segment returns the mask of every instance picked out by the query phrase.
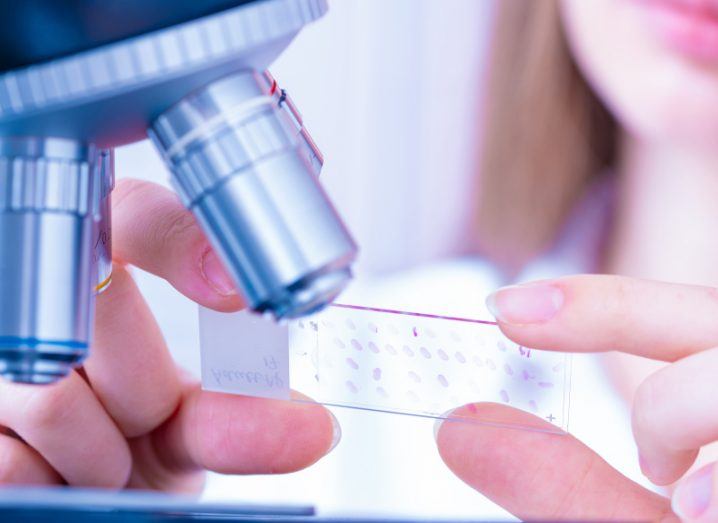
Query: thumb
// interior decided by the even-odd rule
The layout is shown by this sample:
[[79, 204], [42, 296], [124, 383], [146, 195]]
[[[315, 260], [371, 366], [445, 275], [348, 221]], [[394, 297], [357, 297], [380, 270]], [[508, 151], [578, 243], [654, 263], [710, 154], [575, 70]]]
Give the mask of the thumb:
[[688, 523], [705, 523], [718, 521], [718, 483], [716, 479], [716, 464], [712, 463], [703, 467], [680, 481], [672, 496], [672, 508], [682, 521]]
[[[622, 475], [587, 446], [569, 434], [548, 433], [540, 430], [542, 423], [544, 429], [553, 428], [548, 423], [529, 414], [503, 405], [488, 403], [480, 403], [454, 410], [448, 419], [440, 424], [436, 436], [439, 453], [446, 465], [462, 480], [492, 500], [523, 520], [568, 521], [675, 521], [666, 498], [651, 492]], [[524, 430], [502, 426], [528, 426], [538, 430]]]

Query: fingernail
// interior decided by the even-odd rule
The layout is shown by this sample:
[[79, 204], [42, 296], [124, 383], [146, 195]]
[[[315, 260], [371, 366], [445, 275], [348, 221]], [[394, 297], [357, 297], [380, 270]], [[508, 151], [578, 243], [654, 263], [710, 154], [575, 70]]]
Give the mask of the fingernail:
[[434, 423], [433, 430], [435, 440], [438, 440], [438, 434], [444, 422], [451, 417], [451, 414], [457, 409], [452, 409], [442, 414], [436, 419]]
[[564, 302], [563, 291], [558, 287], [549, 283], [531, 283], [527, 284], [510, 286], [499, 289], [490, 295], [486, 301], [487, 309], [501, 322], [511, 324], [526, 324], [543, 323], [553, 318], [560, 310]]
[[233, 282], [226, 271], [216, 254], [212, 250], [208, 250], [202, 258], [200, 268], [202, 275], [208, 284], [219, 294], [223, 296], [228, 296], [236, 294], [236, 289]]
[[333, 450], [337, 446], [340, 441], [342, 436], [342, 432], [341, 427], [337, 419], [333, 413], [330, 410], [329, 412], [332, 424], [333, 431], [333, 435], [331, 443], [329, 449], [327, 450], [327, 454]]
[[679, 484], [674, 493], [672, 499], [672, 510], [681, 518], [698, 518], [706, 511], [710, 504], [713, 488], [714, 463], [704, 467], [697, 472], [687, 478]]

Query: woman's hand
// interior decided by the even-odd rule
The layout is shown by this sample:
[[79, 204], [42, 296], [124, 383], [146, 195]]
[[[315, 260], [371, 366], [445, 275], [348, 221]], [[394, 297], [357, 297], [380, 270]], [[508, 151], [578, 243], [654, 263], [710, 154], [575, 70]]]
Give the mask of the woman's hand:
[[228, 473], [250, 474], [291, 472], [306, 467], [324, 456], [338, 441], [339, 429], [331, 414], [321, 406], [204, 392], [197, 383], [175, 366], [158, 326], [125, 265], [134, 265], [166, 279], [179, 291], [197, 303], [222, 311], [238, 310], [242, 305], [233, 285], [192, 217], [170, 191], [150, 183], [124, 179], [113, 192], [113, 242], [115, 262], [112, 285], [97, 298], [96, 331], [90, 355], [83, 367], [60, 382], [49, 386], [30, 386], [0, 382], [0, 484], [67, 484], [75, 486], [156, 488], [177, 491], [194, 491], [202, 487], [204, 469]]
[[[718, 439], [718, 289], [661, 283], [610, 276], [578, 276], [503, 288], [490, 297], [489, 305], [504, 333], [516, 343], [533, 348], [577, 352], [620, 351], [672, 363], [648, 378], [637, 391], [633, 406], [632, 423], [643, 473], [654, 483], [664, 486], [680, 480], [673, 494], [672, 507], [684, 522], [718, 522], [718, 468], [713, 463], [682, 479], [695, 460], [700, 448]], [[447, 465], [463, 480], [520, 517], [528, 519], [616, 519], [673, 520], [668, 501], [624, 477], [583, 444], [569, 435], [564, 437], [463, 423], [443, 423], [436, 434], [440, 453]], [[487, 403], [472, 413], [467, 408], [460, 416], [503, 416], [514, 422], [531, 415], [502, 406]]]

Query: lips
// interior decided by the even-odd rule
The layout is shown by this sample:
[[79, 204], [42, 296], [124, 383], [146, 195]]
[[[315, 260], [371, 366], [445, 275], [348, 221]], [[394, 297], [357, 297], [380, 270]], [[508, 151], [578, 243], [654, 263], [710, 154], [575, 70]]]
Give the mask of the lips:
[[645, 13], [647, 22], [660, 38], [668, 47], [697, 60], [710, 62], [718, 64], [718, 1], [714, 0], [638, 0], [639, 5]]

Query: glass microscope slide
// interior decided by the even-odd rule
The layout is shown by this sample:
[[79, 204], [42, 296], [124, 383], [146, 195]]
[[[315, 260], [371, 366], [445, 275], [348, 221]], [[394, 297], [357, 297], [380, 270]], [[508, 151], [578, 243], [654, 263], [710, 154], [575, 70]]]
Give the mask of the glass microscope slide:
[[[523, 348], [507, 339], [494, 322], [350, 305], [333, 304], [314, 316], [282, 325], [248, 312], [227, 314], [200, 308], [200, 325], [203, 387], [208, 390], [299, 401], [313, 401], [328, 405], [435, 418], [445, 418], [560, 433], [568, 430], [571, 375], [571, 354]], [[479, 409], [479, 403], [496, 403], [533, 414], [515, 417], [502, 415], [491, 416], [497, 409]], [[450, 412], [461, 405], [467, 405], [459, 414]], [[293, 394], [296, 390], [309, 399]]]

